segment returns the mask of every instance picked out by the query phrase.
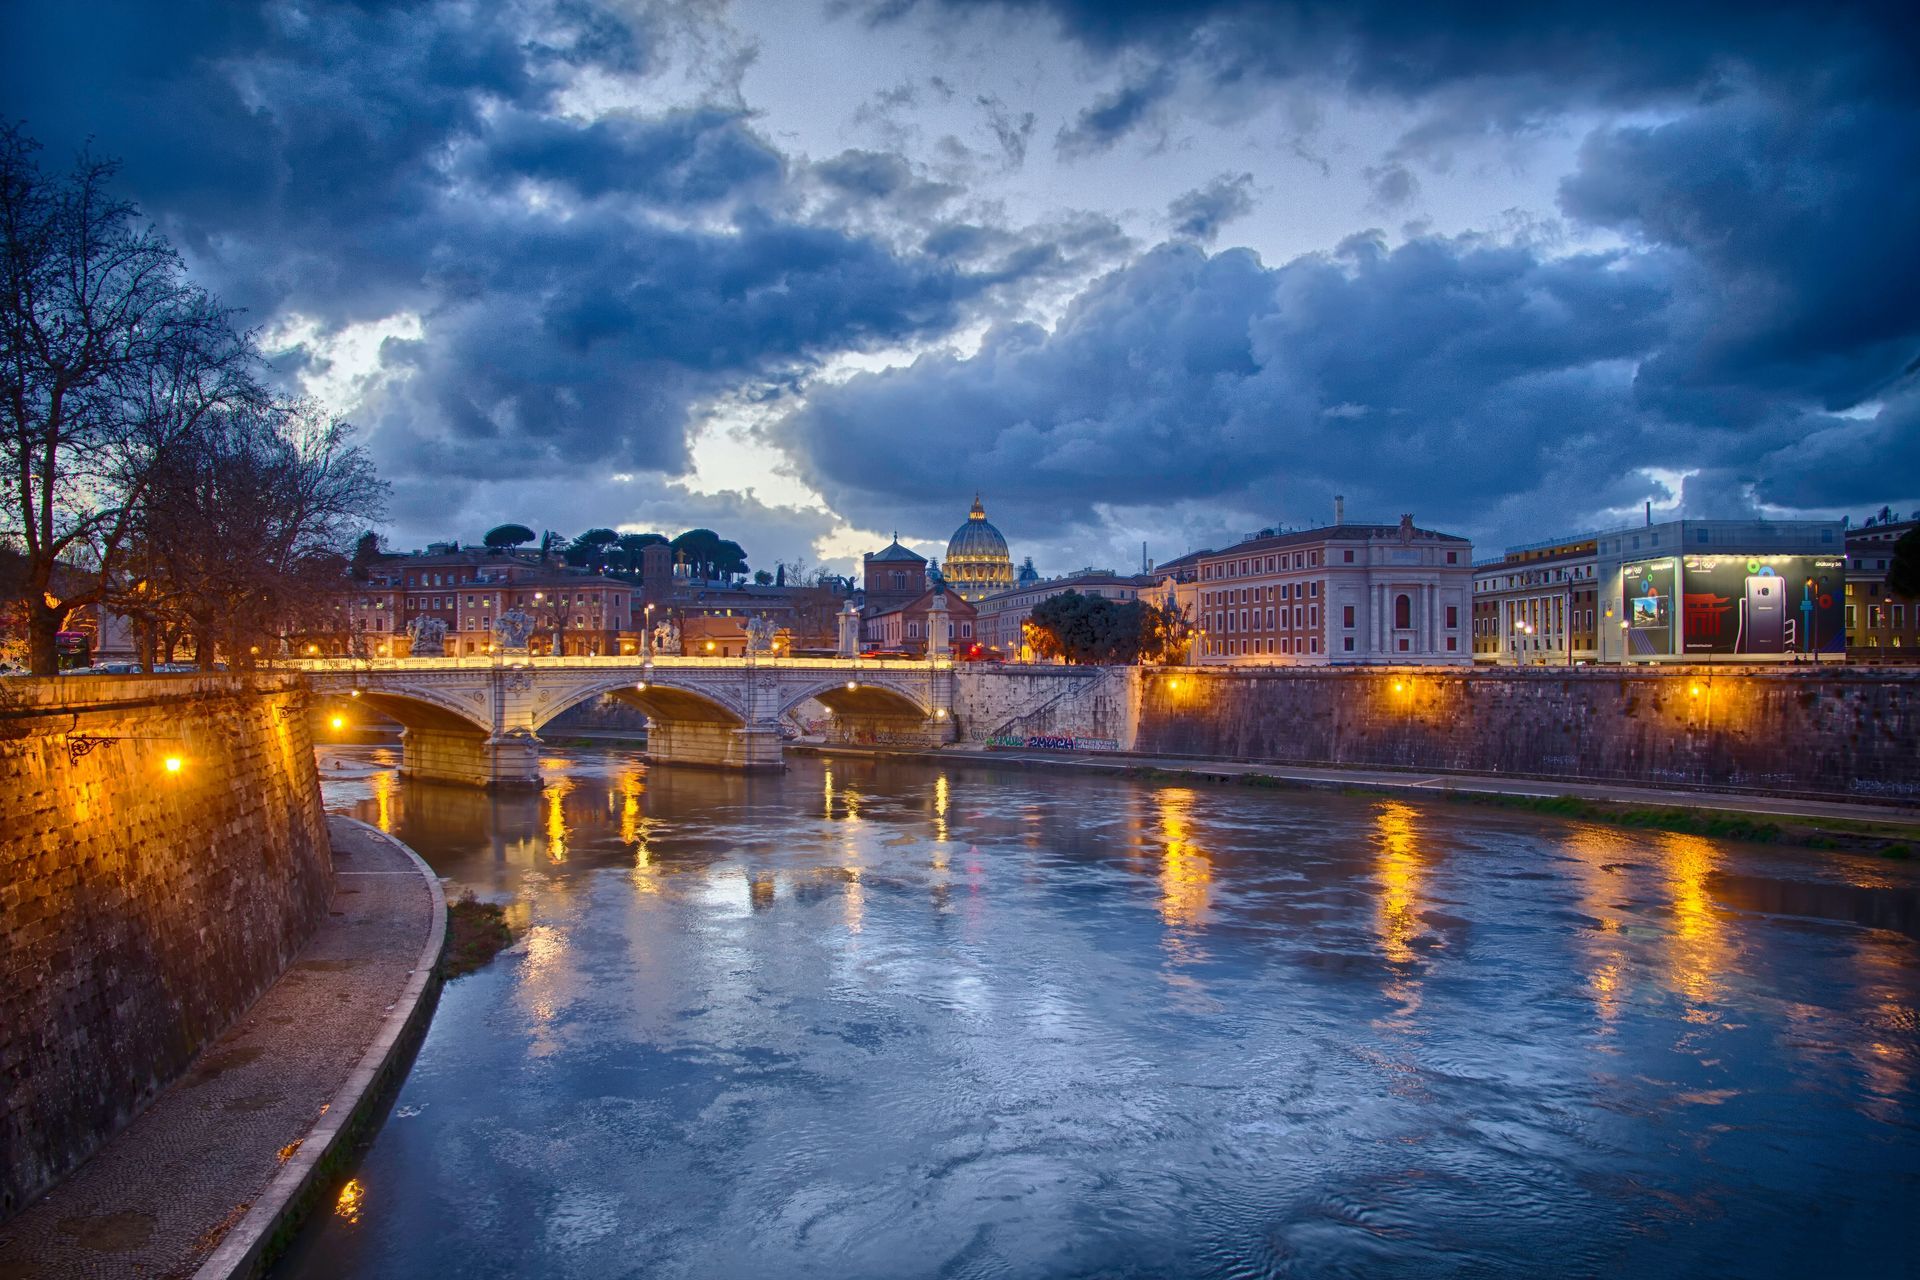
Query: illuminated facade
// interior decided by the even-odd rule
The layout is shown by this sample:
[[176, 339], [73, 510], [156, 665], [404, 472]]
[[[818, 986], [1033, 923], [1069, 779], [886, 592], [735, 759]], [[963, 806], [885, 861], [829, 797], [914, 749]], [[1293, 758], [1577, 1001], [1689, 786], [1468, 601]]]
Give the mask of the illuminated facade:
[[986, 518], [982, 503], [976, 495], [967, 520], [953, 535], [949, 542], [943, 576], [952, 591], [966, 601], [976, 602], [990, 594], [1011, 589], [1015, 584], [1015, 572], [1006, 539]]

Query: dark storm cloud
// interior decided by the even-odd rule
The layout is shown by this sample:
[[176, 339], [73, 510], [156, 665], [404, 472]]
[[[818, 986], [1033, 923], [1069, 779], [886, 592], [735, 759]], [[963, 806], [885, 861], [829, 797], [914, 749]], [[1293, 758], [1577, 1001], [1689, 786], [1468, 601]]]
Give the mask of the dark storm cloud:
[[[383, 466], [469, 476], [522, 474], [533, 465], [684, 469], [689, 408], [704, 398], [761, 384], [774, 395], [824, 356], [951, 330], [987, 289], [1049, 264], [1045, 254], [1004, 256], [978, 275], [931, 257], [901, 254], [881, 237], [799, 218], [785, 162], [738, 111], [707, 107], [586, 119], [561, 112], [561, 95], [583, 71], [611, 77], [649, 68], [655, 52], [645, 9], [537, 0], [492, 5], [344, 3], [28, 6], [14, 16], [0, 69], [0, 114], [21, 118], [57, 155], [91, 134], [102, 151], [126, 157], [125, 187], [189, 254], [196, 273], [259, 322], [297, 313], [327, 330], [408, 311], [421, 317], [423, 336], [385, 354], [413, 374], [365, 407]], [[829, 172], [846, 184], [884, 184], [887, 157], [872, 157], [862, 176], [851, 162]]]
[[[1741, 64], [1805, 87], [1846, 82], [1859, 92], [1920, 97], [1920, 59], [1912, 34], [1911, 7], [1886, 0], [1838, 0], [1830, 4], [1704, 0], [1684, 6], [1641, 0], [1599, 5], [1588, 0], [1549, 0], [1523, 5], [1454, 0], [1415, 4], [1404, 0], [989, 0], [991, 7], [1048, 14], [1065, 34], [1095, 52], [1189, 63], [1222, 86], [1259, 78], [1334, 80], [1355, 91], [1418, 99], [1470, 81], [1512, 81], [1564, 104], [1573, 98], [1627, 104], [1696, 89]], [[939, 0], [942, 7], [964, 10], [988, 7], [980, 0]], [[915, 7], [892, 3], [872, 16], [885, 21]], [[1117, 126], [1125, 111], [1107, 118]]]
[[1062, 155], [1070, 157], [1095, 153], [1106, 149], [1149, 119], [1155, 107], [1172, 93], [1175, 82], [1169, 74], [1157, 73], [1130, 82], [1100, 99], [1080, 113], [1072, 124], [1061, 129], [1056, 140], [1056, 148]]
[[[1505, 496], [1662, 461], [1656, 424], [1633, 407], [1632, 361], [1662, 337], [1671, 305], [1664, 273], [1652, 258], [1603, 253], [1544, 261], [1529, 251], [1471, 239], [1418, 241], [1389, 252], [1374, 236], [1355, 236], [1333, 255], [1313, 255], [1271, 270], [1250, 253], [1165, 245], [1089, 287], [1052, 332], [1028, 324], [994, 330], [973, 358], [929, 354], [911, 366], [816, 390], [786, 429], [807, 478], [837, 502], [859, 509], [906, 510], [977, 482], [993, 486], [1009, 527], [1036, 529], [1062, 518], [1092, 523], [1095, 503], [1149, 505], [1210, 496], [1279, 516], [1292, 509], [1317, 515], [1324, 495], [1338, 491], [1387, 511], [1411, 501], [1437, 519], [1470, 520]], [[937, 452], [921, 448], [929, 438], [950, 442]]]
[[1224, 224], [1252, 212], [1254, 205], [1252, 196], [1253, 176], [1249, 173], [1219, 175], [1204, 187], [1186, 193], [1169, 203], [1168, 214], [1173, 234], [1203, 243], [1211, 243], [1218, 235]]
[[516, 113], [491, 122], [483, 147], [474, 148], [462, 173], [491, 186], [526, 180], [556, 184], [588, 199], [616, 193], [669, 207], [695, 208], [734, 198], [755, 187], [774, 184], [783, 172], [781, 156], [750, 131], [740, 113], [705, 108], [673, 112], [659, 119], [605, 118], [586, 125], [533, 113]]

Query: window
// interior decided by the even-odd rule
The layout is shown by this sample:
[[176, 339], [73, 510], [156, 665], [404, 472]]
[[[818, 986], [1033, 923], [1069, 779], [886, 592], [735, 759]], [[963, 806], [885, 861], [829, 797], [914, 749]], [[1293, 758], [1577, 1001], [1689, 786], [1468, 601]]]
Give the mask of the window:
[[1309, 626], [1317, 629], [1320, 622], [1318, 606], [1309, 606], [1308, 617]]
[[1349, 564], [1354, 563], [1354, 552], [1350, 548], [1343, 551], [1344, 562]]
[[919, 622], [909, 622], [906, 626], [906, 632], [907, 638], [914, 639], [919, 638], [920, 626]]
[[1447, 639], [1447, 649], [1450, 651], [1457, 651], [1457, 637], [1448, 636]]
[[1318, 580], [1308, 584], [1309, 588], [1309, 596], [1316, 599], [1320, 596]]
[[[1411, 600], [1407, 594], [1399, 594], [1395, 600], [1394, 625], [1396, 629], [1410, 629], [1412, 625]], [[1407, 641], [1402, 640], [1401, 648], [1405, 650]]]
[[[1350, 629], [1355, 626], [1355, 606], [1346, 604], [1343, 608], [1343, 626]], [[1348, 649], [1352, 649], [1352, 642], [1350, 639], [1347, 644]]]
[[1309, 637], [1309, 643], [1310, 653], [1318, 654], [1318, 641], [1317, 637]]
[[1697, 541], [1702, 544], [1710, 543], [1710, 531], [1704, 528], [1697, 530]]
[[1266, 612], [1266, 626], [1268, 630], [1272, 630], [1274, 626], [1274, 611], [1270, 607]]
[[1446, 563], [1451, 564], [1458, 564], [1458, 551], [1447, 551]]
[[1446, 607], [1446, 628], [1453, 629], [1457, 628], [1458, 622], [1458, 610], [1457, 606], [1450, 605]]
[[1398, 649], [1402, 652], [1406, 652], [1410, 650], [1410, 640], [1403, 637], [1398, 640]]
[[962, 622], [960, 625], [961, 634], [963, 638], [971, 639], [973, 635], [973, 624], [970, 622]]

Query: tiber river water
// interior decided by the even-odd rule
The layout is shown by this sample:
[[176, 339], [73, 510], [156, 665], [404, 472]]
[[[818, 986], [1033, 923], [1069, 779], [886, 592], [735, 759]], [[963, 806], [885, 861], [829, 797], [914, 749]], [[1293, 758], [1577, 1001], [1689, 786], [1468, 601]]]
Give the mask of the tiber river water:
[[1466, 806], [926, 764], [801, 760], [775, 779], [644, 768], [619, 752], [555, 756], [539, 793], [509, 797], [397, 781], [391, 751], [327, 752], [329, 803], [397, 833], [459, 890], [504, 903], [523, 941], [480, 973], [451, 983], [380, 1136], [278, 1270], [296, 1277], [899, 1277], [1912, 1274], [1919, 1258], [1920, 879], [1910, 865], [1581, 825]]

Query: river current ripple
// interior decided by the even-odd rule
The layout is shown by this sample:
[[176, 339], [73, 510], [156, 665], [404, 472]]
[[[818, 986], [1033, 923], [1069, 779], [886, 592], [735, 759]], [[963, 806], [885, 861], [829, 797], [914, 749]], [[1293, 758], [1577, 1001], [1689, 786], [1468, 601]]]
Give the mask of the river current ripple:
[[645, 766], [617, 752], [554, 755], [538, 792], [510, 797], [398, 780], [391, 750], [324, 751], [329, 804], [396, 833], [460, 891], [503, 903], [522, 940], [481, 973], [451, 983], [385, 1128], [277, 1269], [283, 1277], [1137, 1277], [1914, 1274], [1920, 1181], [1915, 1072], [1920, 1063], [1920, 879], [1908, 865], [1612, 829], [1455, 805], [912, 763], [797, 760], [784, 776], [750, 779]]

